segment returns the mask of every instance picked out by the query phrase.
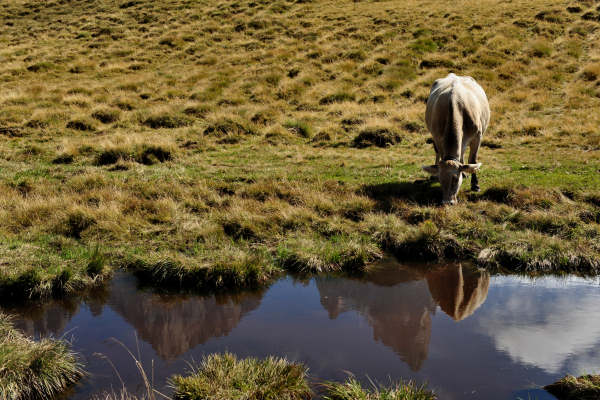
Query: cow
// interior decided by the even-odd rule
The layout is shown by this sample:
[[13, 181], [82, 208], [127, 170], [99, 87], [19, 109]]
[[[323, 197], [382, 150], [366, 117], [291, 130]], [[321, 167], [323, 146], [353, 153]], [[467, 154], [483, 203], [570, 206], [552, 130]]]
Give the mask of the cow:
[[[487, 97], [483, 89], [471, 76], [460, 76], [450, 73], [447, 77], [436, 80], [432, 86], [427, 102], [426, 111], [426, 124], [433, 137], [434, 148], [436, 153], [435, 164], [430, 166], [423, 166], [423, 170], [439, 179], [443, 191], [442, 204], [456, 204], [459, 190], [466, 172], [471, 174], [471, 190], [476, 191], [480, 190], [476, 172], [481, 168], [481, 163], [477, 163], [477, 157], [482, 137], [488, 126], [490, 118], [490, 110]], [[470, 149], [468, 164], [464, 164], [464, 155], [467, 145]]]

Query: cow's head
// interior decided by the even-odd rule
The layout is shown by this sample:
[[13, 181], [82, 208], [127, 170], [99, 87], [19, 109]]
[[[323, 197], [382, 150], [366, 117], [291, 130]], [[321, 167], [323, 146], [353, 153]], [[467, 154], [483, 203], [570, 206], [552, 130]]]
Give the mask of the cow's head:
[[456, 204], [457, 200], [457, 196], [465, 173], [474, 173], [481, 167], [481, 163], [473, 164], [461, 164], [460, 162], [452, 160], [445, 161], [441, 161], [438, 165], [423, 166], [422, 169], [430, 174], [438, 177], [441, 185], [443, 194], [442, 203], [445, 204]]

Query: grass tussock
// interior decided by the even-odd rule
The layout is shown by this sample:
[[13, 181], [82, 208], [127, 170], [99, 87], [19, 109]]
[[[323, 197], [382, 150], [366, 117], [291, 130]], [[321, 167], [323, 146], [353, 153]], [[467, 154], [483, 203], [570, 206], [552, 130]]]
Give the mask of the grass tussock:
[[76, 356], [65, 342], [59, 340], [45, 339], [35, 342], [13, 328], [9, 318], [5, 314], [0, 314], [0, 398], [8, 400], [43, 399], [52, 399], [77, 381], [83, 376], [83, 370]]
[[144, 144], [127, 147], [111, 147], [101, 150], [95, 157], [94, 164], [98, 166], [103, 166], [115, 164], [121, 161], [131, 161], [146, 165], [151, 165], [172, 160], [174, 150], [168, 146]]
[[401, 259], [406, 260], [418, 260], [427, 261], [460, 259], [469, 257], [468, 250], [461, 245], [454, 237], [444, 232], [434, 223], [428, 220], [416, 227], [405, 230], [401, 233], [389, 230], [379, 233], [381, 242], [386, 249]]
[[[4, 245], [0, 245], [0, 255], [3, 259], [12, 260], [9, 268], [0, 270], [0, 299], [11, 302], [17, 302], [54, 296], [69, 295], [100, 284], [112, 273], [107, 260], [103, 253], [97, 246], [93, 249], [77, 244], [74, 239], [65, 238], [59, 241], [30, 243], [14, 242]], [[74, 225], [66, 229], [74, 229], [77, 233], [81, 227], [79, 217], [75, 216], [75, 220], [70, 222]], [[52, 246], [61, 246], [63, 253], [59, 255], [47, 253]], [[74, 235], [73, 231], [67, 233]]]
[[326, 241], [322, 239], [304, 237], [286, 241], [278, 247], [276, 258], [278, 264], [288, 271], [301, 274], [327, 272], [346, 272], [353, 273], [362, 271], [370, 263], [382, 257], [382, 252], [374, 243], [364, 238], [352, 237], [333, 237]]
[[125, 267], [132, 271], [144, 282], [149, 282], [164, 287], [198, 291], [208, 291], [228, 289], [258, 288], [265, 285], [280, 273], [279, 269], [274, 266], [268, 255], [263, 251], [244, 251], [231, 246], [219, 249], [219, 258], [210, 255], [203, 259], [189, 259], [163, 258], [156, 260], [148, 259], [141, 257], [135, 257], [125, 262]]
[[351, 377], [344, 383], [329, 382], [324, 384], [326, 391], [325, 400], [433, 400], [437, 398], [434, 393], [428, 390], [423, 386], [418, 386], [411, 382], [400, 382], [387, 387], [379, 385], [373, 385], [372, 389], [364, 389], [355, 378]]
[[372, 146], [382, 147], [382, 148], [399, 143], [402, 139], [398, 133], [386, 128], [368, 128], [363, 130], [354, 138], [352, 143], [354, 147], [361, 148]]
[[144, 119], [143, 124], [153, 129], [158, 129], [162, 128], [169, 129], [184, 127], [192, 124], [192, 119], [185, 115], [169, 112], [163, 112], [161, 113], [154, 114]]
[[307, 369], [302, 364], [291, 363], [284, 359], [271, 357], [261, 360], [253, 358], [237, 359], [232, 353], [220, 354], [206, 356], [199, 365], [193, 369], [188, 376], [174, 376], [171, 381], [175, 390], [174, 399], [181, 400], [240, 400], [244, 399], [285, 400], [291, 400], [310, 399], [312, 394], [306, 379]]
[[560, 400], [590, 400], [600, 398], [600, 376], [596, 375], [585, 375], [578, 377], [571, 376], [569, 375], [552, 384], [545, 386], [544, 389], [555, 396]]
[[99, 108], [101, 109], [94, 110], [91, 115], [93, 118], [105, 124], [113, 123], [119, 120], [121, 112], [117, 109], [103, 108]]

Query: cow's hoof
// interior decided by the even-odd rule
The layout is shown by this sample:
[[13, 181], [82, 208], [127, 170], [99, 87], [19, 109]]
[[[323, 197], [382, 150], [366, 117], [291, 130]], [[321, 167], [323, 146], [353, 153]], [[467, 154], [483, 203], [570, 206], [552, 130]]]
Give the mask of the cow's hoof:
[[473, 186], [471, 187], [471, 191], [476, 192], [480, 192], [480, 190], [481, 190], [479, 186], [477, 185], [478, 186]]

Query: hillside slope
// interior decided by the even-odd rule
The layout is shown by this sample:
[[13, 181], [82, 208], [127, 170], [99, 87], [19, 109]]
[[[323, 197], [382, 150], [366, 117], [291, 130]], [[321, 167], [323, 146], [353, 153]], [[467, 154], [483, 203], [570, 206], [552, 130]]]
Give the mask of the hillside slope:
[[[600, 129], [600, 5], [591, 1], [366, 1], [148, 0], [40, 1], [10, 0], [0, 5], [0, 221], [0, 295], [42, 296], [77, 290], [101, 280], [115, 266], [131, 267], [157, 284], [168, 282], [199, 288], [237, 287], [262, 284], [283, 269], [304, 272], [337, 269], [359, 269], [388, 249], [404, 259], [472, 258], [487, 266], [527, 272], [597, 273], [600, 229]], [[451, 72], [474, 76], [489, 96], [493, 118], [480, 153], [482, 194], [461, 191], [459, 206], [438, 208], [439, 187], [425, 180], [419, 166], [432, 163], [435, 156], [424, 123], [424, 104], [432, 81]]]

